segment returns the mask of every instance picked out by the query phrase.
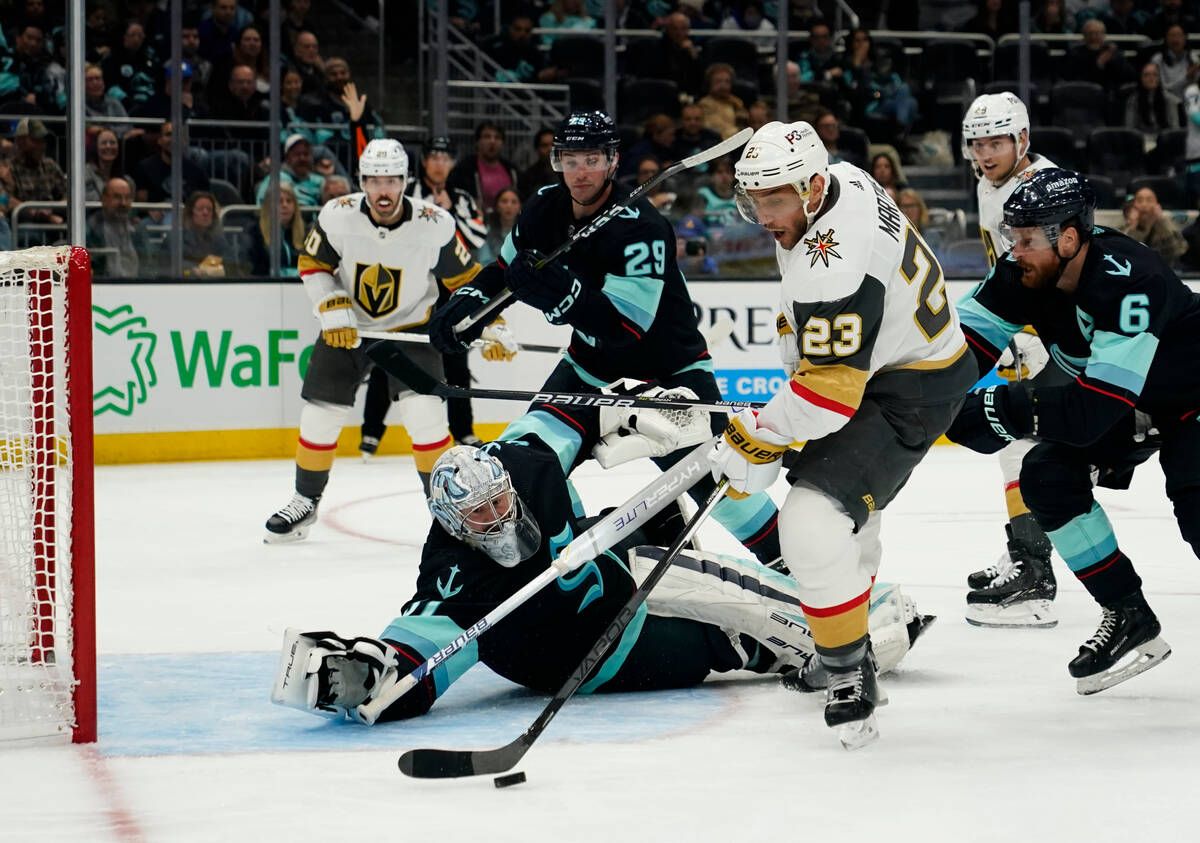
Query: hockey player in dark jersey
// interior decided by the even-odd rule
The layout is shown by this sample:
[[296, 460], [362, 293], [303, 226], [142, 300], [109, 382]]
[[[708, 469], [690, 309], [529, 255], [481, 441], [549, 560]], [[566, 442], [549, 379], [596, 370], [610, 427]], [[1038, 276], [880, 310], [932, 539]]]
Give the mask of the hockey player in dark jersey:
[[[332, 632], [287, 631], [273, 698], [277, 703], [309, 711], [376, 723], [365, 707], [547, 568], [560, 550], [586, 527], [577, 495], [565, 475], [563, 457], [535, 432], [478, 447], [458, 446], [443, 454], [432, 470], [430, 508], [436, 518], [424, 546], [414, 594], [378, 638], [344, 638]], [[696, 685], [711, 671], [746, 669], [760, 673], [785, 672], [804, 665], [813, 649], [793, 579], [754, 561], [690, 550], [682, 552], [581, 692], [666, 689]], [[640, 539], [667, 543], [675, 538], [677, 523], [660, 517], [630, 542], [607, 551], [549, 585], [424, 677], [423, 681], [381, 710], [379, 722], [423, 715], [449, 686], [478, 660], [512, 682], [550, 694], [568, 677], [664, 552], [653, 546], [628, 547]], [[870, 620], [881, 669], [895, 667], [930, 618], [920, 616], [895, 585], [878, 584], [873, 597]]]
[[[453, 327], [508, 287], [516, 298], [544, 312], [548, 321], [574, 327], [568, 350], [543, 387], [548, 391], [594, 392], [625, 377], [690, 390], [701, 399], [721, 399], [707, 345], [696, 324], [696, 311], [677, 263], [674, 229], [646, 199], [639, 199], [559, 258], [537, 269], [538, 261], [629, 194], [612, 180], [617, 167], [619, 136], [611, 118], [600, 111], [572, 114], [556, 131], [550, 160], [563, 181], [542, 188], [528, 200], [501, 250], [501, 258], [452, 295], [431, 320], [431, 338], [439, 350], [464, 352], [479, 329], [455, 335]], [[504, 435], [534, 431], [558, 450], [569, 450], [586, 460], [598, 440], [599, 420], [596, 409], [539, 404]], [[739, 500], [721, 501], [713, 516], [761, 560], [769, 564], [779, 558], [776, 506], [764, 492]], [[706, 480], [690, 491], [696, 500], [703, 500], [714, 487]], [[654, 455], [661, 466], [673, 463], [679, 455]], [[711, 428], [718, 433], [726, 420], [714, 415]]]
[[1092, 485], [1127, 489], [1134, 468], [1157, 452], [1182, 536], [1200, 557], [1200, 365], [1200, 296], [1190, 291], [1156, 253], [1119, 232], [1093, 225], [1095, 194], [1085, 178], [1071, 171], [1045, 169], [1033, 174], [1004, 204], [1004, 223], [1013, 245], [979, 288], [959, 305], [960, 318], [983, 374], [992, 368], [1011, 335], [1030, 323], [1049, 348], [1051, 360], [1074, 378], [1066, 385], [1040, 388], [1022, 381], [973, 391], [947, 436], [979, 452], [990, 453], [1019, 438], [1033, 435], [1040, 443], [1024, 457], [1020, 480], [1027, 504], [1063, 559], [1103, 610], [1100, 626], [1068, 666], [1082, 695], [1101, 691], [1156, 665], [1170, 653], [1155, 616], [1141, 593], [1141, 579], [1117, 542], [1107, 515], [1093, 497]]

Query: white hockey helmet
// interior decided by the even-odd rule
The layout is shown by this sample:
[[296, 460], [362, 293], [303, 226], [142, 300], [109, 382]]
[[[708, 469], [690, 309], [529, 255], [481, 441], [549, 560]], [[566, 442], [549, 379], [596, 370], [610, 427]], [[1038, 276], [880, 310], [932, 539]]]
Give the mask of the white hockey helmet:
[[[826, 148], [813, 127], [804, 121], [786, 124], [776, 120], [763, 126], [751, 137], [735, 167], [735, 200], [742, 217], [752, 223], [759, 224], [754, 204], [746, 192], [754, 190], [766, 190], [787, 185], [792, 185], [803, 201], [808, 202], [813, 177], [820, 175], [828, 182], [829, 159]], [[819, 213], [820, 207], [809, 216]]]
[[390, 138], [376, 138], [369, 142], [359, 157], [359, 178], [370, 176], [396, 176], [403, 180], [407, 179], [409, 163], [407, 154], [402, 144], [397, 140]]
[[[978, 97], [972, 102], [963, 118], [961, 148], [963, 158], [971, 163], [977, 179], [983, 174], [978, 166], [971, 145], [971, 140], [1006, 135], [1012, 137], [1017, 150], [1016, 161], [1020, 161], [1028, 151], [1030, 122], [1027, 107], [1017, 96], [1008, 91], [995, 94], [985, 94]], [[1024, 143], [1021, 138], [1023, 131], [1025, 136]]]
[[468, 446], [455, 446], [441, 455], [431, 470], [429, 507], [435, 518], [450, 535], [483, 552], [503, 567], [513, 567], [532, 556], [541, 544], [541, 534], [539, 526], [513, 487], [509, 473], [496, 457], [479, 448]]

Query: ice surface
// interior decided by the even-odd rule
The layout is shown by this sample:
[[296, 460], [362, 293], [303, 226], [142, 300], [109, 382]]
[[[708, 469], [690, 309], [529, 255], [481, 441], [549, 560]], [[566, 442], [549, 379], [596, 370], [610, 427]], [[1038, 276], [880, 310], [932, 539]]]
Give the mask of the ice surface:
[[[872, 841], [1180, 841], [1197, 839], [1200, 769], [1200, 618], [1200, 565], [1178, 535], [1157, 463], [1144, 466], [1129, 492], [1099, 491], [1123, 547], [1137, 566], [1175, 654], [1161, 666], [1092, 698], [1077, 696], [1065, 665], [1097, 624], [1099, 611], [1058, 560], [1060, 625], [1052, 630], [983, 630], [962, 620], [966, 573], [993, 561], [1003, 548], [1003, 500], [997, 463], [952, 446], [936, 448], [884, 516], [882, 578], [900, 583], [938, 622], [886, 684], [892, 703], [878, 712], [882, 740], [860, 753], [845, 753], [822, 721], [820, 699], [785, 692], [769, 679], [720, 676], [685, 692], [573, 698], [520, 765], [529, 782], [497, 791], [489, 778], [421, 782], [402, 777], [395, 760], [409, 746], [494, 746], [517, 737], [545, 701], [476, 667], [422, 719], [368, 729], [273, 706], [267, 699], [284, 627], [327, 628], [349, 635], [378, 634], [408, 597], [427, 521], [409, 459], [339, 460], [310, 541], [290, 546], [261, 545], [262, 522], [290, 497], [293, 467], [285, 461], [105, 467], [97, 470], [100, 741], [95, 746], [0, 750], [0, 841], [461, 841], [662, 841], [823, 840], [865, 835]], [[591, 465], [578, 474], [579, 489], [591, 509], [627, 498], [654, 470], [645, 462], [604, 477]], [[701, 533], [714, 550], [737, 547], [715, 524]]]

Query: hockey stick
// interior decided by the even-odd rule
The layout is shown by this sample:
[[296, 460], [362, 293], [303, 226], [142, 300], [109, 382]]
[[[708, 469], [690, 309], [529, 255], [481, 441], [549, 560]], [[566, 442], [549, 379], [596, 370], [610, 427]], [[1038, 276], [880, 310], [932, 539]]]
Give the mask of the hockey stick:
[[[680, 172], [720, 157], [737, 149], [749, 141], [754, 131], [747, 127], [729, 138], [709, 148], [698, 152], [664, 169], [648, 181], [634, 189], [627, 197], [616, 202], [592, 222], [575, 233], [537, 264], [536, 268], [540, 268], [574, 246], [578, 241], [591, 235], [616, 216], [667, 179]], [[455, 334], [463, 332], [503, 306], [512, 296], [512, 291], [504, 289], [479, 310], [457, 323], [453, 329]]]
[[540, 392], [453, 386], [434, 377], [420, 368], [405, 354], [393, 344], [378, 344], [367, 350], [368, 356], [380, 367], [418, 393], [446, 398], [489, 398], [574, 406], [613, 407], [635, 407], [664, 410], [687, 410], [698, 409], [713, 412], [737, 411], [746, 408], [761, 408], [763, 403], [744, 401], [644, 398], [637, 395], [607, 395], [600, 393], [560, 392]]
[[422, 748], [405, 751], [397, 762], [402, 773], [415, 778], [445, 778], [502, 773], [511, 769], [517, 764], [566, 702], [585, 683], [595, 667], [602, 662], [610, 649], [619, 639], [653, 588], [663, 577], [687, 542], [724, 496], [727, 481], [722, 480], [675, 541], [620, 610], [575, 670], [535, 720], [520, 737], [502, 747], [486, 750], [445, 750]]
[[359, 706], [354, 713], [369, 726], [390, 706], [456, 652], [481, 635], [551, 582], [585, 564], [630, 535], [677, 497], [710, 472], [705, 455], [716, 441], [715, 437], [700, 445], [603, 519], [571, 541], [548, 568], [505, 600], [405, 677], [369, 702]]

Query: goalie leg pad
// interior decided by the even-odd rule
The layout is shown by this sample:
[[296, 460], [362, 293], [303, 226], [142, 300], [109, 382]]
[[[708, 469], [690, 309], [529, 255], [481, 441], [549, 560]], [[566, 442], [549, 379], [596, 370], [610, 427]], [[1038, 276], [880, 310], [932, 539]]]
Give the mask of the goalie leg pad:
[[369, 724], [358, 712], [360, 706], [371, 701], [387, 687], [398, 681], [398, 663], [394, 650], [383, 642], [368, 638], [345, 639], [329, 631], [302, 632], [293, 627], [285, 631], [281, 658], [271, 696], [276, 704], [336, 719], [347, 717]]
[[[686, 551], [681, 553], [647, 599], [647, 610], [651, 615], [685, 618], [716, 626], [730, 633], [731, 640], [743, 634], [763, 644], [776, 653], [781, 664], [802, 665], [814, 651], [810, 634], [801, 609], [796, 584], [791, 579], [756, 562], [710, 552]], [[629, 556], [631, 574], [639, 584], [666, 553], [661, 547], [643, 546], [631, 549]]]

